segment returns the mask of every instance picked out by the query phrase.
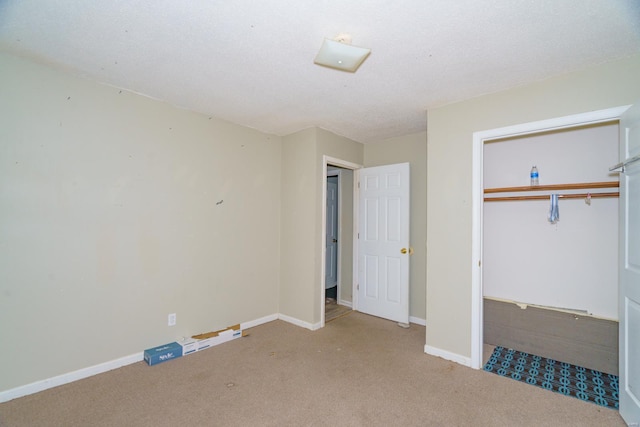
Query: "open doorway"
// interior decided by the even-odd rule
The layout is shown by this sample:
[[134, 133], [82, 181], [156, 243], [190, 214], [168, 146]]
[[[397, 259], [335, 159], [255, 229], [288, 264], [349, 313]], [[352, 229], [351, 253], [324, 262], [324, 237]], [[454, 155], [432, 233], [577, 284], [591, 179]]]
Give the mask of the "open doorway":
[[325, 237], [325, 323], [351, 313], [352, 307], [352, 294], [351, 290], [353, 257], [352, 249], [353, 245], [353, 215], [349, 214], [353, 211], [353, 170], [343, 168], [327, 164], [326, 182]]
[[321, 269], [323, 276], [321, 292], [321, 328], [327, 322], [350, 312], [354, 307], [353, 300], [354, 278], [356, 274], [356, 264], [354, 260], [356, 235], [357, 231], [356, 218], [354, 213], [355, 181], [355, 170], [361, 168], [361, 165], [325, 156], [323, 162], [323, 199], [327, 203], [322, 211], [323, 234], [322, 234], [324, 251], [322, 254]]

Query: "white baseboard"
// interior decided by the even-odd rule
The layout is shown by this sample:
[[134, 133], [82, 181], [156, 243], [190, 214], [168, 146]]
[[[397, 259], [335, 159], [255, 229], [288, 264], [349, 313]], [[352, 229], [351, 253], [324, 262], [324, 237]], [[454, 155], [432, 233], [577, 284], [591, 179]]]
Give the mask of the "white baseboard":
[[340, 300], [339, 299], [338, 304], [344, 306], [351, 308], [352, 308], [352, 302], [350, 301], [344, 300]]
[[301, 327], [314, 331], [320, 328], [320, 323], [313, 324], [282, 314], [278, 314], [278, 319], [279, 319], [284, 321], [295, 325]]
[[409, 320], [411, 324], [412, 323], [417, 324], [422, 326], [426, 326], [426, 320], [421, 318], [410, 316]]
[[424, 348], [424, 353], [435, 356], [469, 367], [471, 367], [471, 358], [467, 357], [441, 349], [425, 345]]
[[[141, 352], [127, 356], [100, 364], [39, 381], [0, 392], [0, 403], [5, 402], [21, 397], [39, 392], [51, 388], [72, 382], [105, 372], [144, 360], [143, 359], [144, 352]], [[277, 313], [254, 320], [241, 323], [241, 329], [247, 329], [276, 320], [280, 317]], [[309, 328], [306, 323], [298, 325]]]
[[241, 323], [241, 327], [243, 330], [258, 326], [262, 324], [270, 322], [278, 319], [278, 314], [273, 314], [255, 320]]
[[125, 366], [131, 364], [136, 363], [143, 360], [143, 352], [134, 354], [110, 361], [64, 374], [44, 380], [38, 381], [22, 386], [0, 392], [0, 403], [35, 393], [92, 376]]

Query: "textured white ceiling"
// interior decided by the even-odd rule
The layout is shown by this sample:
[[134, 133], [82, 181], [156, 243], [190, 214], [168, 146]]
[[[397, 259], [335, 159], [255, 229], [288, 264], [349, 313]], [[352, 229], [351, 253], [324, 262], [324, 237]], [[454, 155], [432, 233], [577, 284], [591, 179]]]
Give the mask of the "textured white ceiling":
[[[80, 75], [265, 132], [284, 135], [315, 125], [364, 143], [426, 130], [426, 109], [514, 87], [640, 52], [640, 0], [409, 0], [392, 2], [387, 0], [232, 0], [108, 0], [0, 0], [0, 50], [28, 57], [69, 70]], [[354, 75], [316, 65], [312, 62], [325, 37], [332, 38], [341, 33], [351, 33], [354, 45], [371, 48], [373, 52]]]

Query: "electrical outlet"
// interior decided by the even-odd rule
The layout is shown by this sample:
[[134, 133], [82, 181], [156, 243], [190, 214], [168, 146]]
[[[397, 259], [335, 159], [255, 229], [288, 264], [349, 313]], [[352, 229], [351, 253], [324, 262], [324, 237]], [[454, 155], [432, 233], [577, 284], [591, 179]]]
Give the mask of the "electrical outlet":
[[175, 326], [176, 324], [176, 314], [174, 313], [172, 313], [168, 315], [168, 326]]

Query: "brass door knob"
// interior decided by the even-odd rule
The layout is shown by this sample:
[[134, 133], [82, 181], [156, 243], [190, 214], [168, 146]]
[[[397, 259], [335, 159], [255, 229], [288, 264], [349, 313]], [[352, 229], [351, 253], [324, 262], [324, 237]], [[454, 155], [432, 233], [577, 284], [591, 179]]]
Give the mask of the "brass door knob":
[[407, 248], [402, 248], [400, 252], [403, 254], [405, 254], [409, 253], [409, 255], [412, 255], [414, 251], [412, 247], [410, 247], [407, 251]]

